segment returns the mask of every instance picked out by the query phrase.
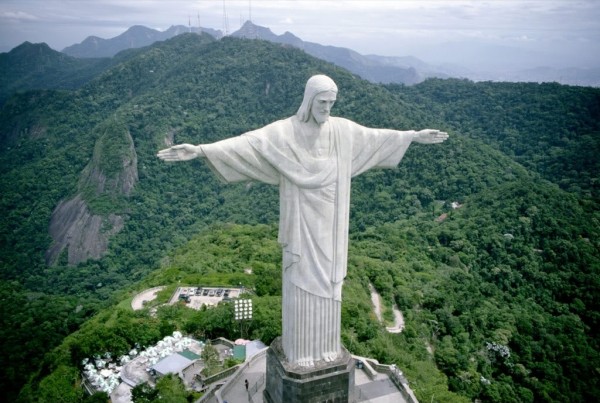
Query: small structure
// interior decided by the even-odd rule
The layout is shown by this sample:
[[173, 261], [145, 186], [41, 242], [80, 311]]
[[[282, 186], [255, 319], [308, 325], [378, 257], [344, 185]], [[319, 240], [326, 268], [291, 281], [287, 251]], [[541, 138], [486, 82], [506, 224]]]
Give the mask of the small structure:
[[201, 371], [203, 365], [200, 355], [204, 347], [204, 343], [182, 335], [178, 330], [171, 335], [164, 338], [154, 345], [148, 347], [141, 351], [136, 348], [131, 350], [127, 355], [122, 356], [119, 360], [121, 364], [119, 375], [122, 382], [110, 390], [111, 399], [112, 403], [130, 403], [130, 390], [140, 384], [146, 382], [153, 387], [157, 377], [163, 376], [169, 373], [177, 374], [183, 381], [186, 387], [197, 389], [198, 385], [195, 382], [195, 375]]
[[253, 340], [237, 339], [233, 348], [233, 358], [240, 361], [245, 361], [249, 359], [254, 355], [261, 351], [267, 347], [262, 341], [258, 340]]
[[201, 367], [200, 360], [200, 356], [187, 349], [180, 352], [176, 352], [166, 357], [151, 367], [151, 371], [157, 378], [169, 374], [176, 374], [183, 380], [184, 384], [190, 386], [194, 379], [194, 375], [200, 371]]

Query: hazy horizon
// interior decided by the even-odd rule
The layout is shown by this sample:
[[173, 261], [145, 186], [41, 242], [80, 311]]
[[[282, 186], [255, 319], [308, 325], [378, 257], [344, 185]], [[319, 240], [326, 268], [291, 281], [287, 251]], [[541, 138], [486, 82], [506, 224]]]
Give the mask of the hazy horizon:
[[470, 0], [429, 0], [419, 1], [399, 0], [361, 1], [355, 0], [327, 1], [289, 0], [285, 1], [231, 0], [160, 1], [154, 0], [99, 0], [92, 2], [65, 0], [3, 0], [0, 4], [0, 52], [7, 52], [25, 41], [36, 43], [44, 42], [58, 52], [91, 36], [108, 39], [118, 36], [136, 24], [163, 31], [174, 25], [181, 25], [216, 29], [230, 34], [239, 29], [246, 20], [268, 28], [278, 35], [288, 31], [305, 41], [351, 49], [360, 53], [387, 56], [413, 56], [430, 63], [450, 63], [472, 68], [529, 68], [544, 66], [557, 68], [572, 67], [585, 68], [600, 67], [600, 1], [586, 0], [501, 0], [483, 2]]

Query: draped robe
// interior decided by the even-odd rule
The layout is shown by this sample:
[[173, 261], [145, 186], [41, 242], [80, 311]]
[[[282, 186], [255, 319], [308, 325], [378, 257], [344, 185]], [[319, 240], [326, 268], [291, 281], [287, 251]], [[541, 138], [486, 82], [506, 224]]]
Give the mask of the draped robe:
[[303, 124], [294, 116], [239, 136], [201, 146], [210, 166], [218, 177], [226, 183], [253, 180], [280, 186], [280, 216], [278, 240], [283, 248], [283, 350], [290, 363], [311, 363], [328, 357], [332, 359], [340, 352], [341, 290], [347, 267], [349, 208], [351, 178], [373, 167], [394, 167], [399, 163], [411, 142], [414, 132], [367, 128], [344, 118], [329, 117], [321, 134], [329, 136], [329, 148], [324, 155], [316, 157], [307, 150], [300, 129]]

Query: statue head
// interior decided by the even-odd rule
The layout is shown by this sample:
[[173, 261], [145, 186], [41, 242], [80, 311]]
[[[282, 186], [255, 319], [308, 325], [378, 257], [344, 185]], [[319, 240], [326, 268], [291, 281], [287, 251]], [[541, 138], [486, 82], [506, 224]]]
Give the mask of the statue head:
[[[300, 121], [308, 122], [313, 115], [319, 124], [328, 119], [328, 110], [326, 114], [320, 114], [316, 109], [313, 113], [313, 104], [317, 95], [322, 94], [321, 98], [327, 98], [325, 99], [319, 99], [319, 101], [324, 101], [331, 105], [331, 100], [335, 101], [335, 97], [338, 91], [337, 86], [333, 80], [327, 76], [323, 75], [315, 75], [308, 80], [306, 84], [303, 101], [296, 115]], [[318, 106], [314, 105], [317, 110]], [[323, 119], [323, 121], [318, 121]]]

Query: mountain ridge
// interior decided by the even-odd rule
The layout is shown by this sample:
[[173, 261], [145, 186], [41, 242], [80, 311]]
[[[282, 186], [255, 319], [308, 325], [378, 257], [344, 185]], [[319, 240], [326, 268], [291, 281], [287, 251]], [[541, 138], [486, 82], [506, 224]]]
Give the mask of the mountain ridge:
[[[291, 45], [304, 50], [308, 53], [343, 67], [367, 80], [377, 83], [399, 83], [411, 85], [431, 77], [440, 78], [465, 78], [477, 81], [498, 81], [537, 82], [554, 81], [564, 84], [600, 87], [600, 74], [597, 68], [562, 68], [540, 67], [514, 68], [514, 64], [506, 64], [509, 68], [491, 70], [485, 66], [477, 69], [462, 66], [456, 61], [446, 61], [426, 62], [413, 56], [388, 56], [364, 55], [347, 48], [324, 45], [304, 41], [289, 31], [277, 36], [268, 28], [246, 21], [240, 29], [230, 35], [252, 39], [261, 39]], [[130, 35], [131, 28], [124, 33], [112, 39], [97, 39], [98, 46], [107, 49], [95, 54], [91, 47], [82, 46], [84, 42], [62, 49], [65, 53], [75, 55], [87, 55], [82, 57], [94, 57], [115, 55], [121, 49], [132, 48], [123, 40]], [[158, 40], [164, 40], [182, 32], [206, 32], [218, 39], [223, 38], [223, 32], [214, 29], [179, 26], [173, 26], [164, 32], [143, 28]], [[147, 45], [151, 44], [147, 39], [139, 42]], [[511, 55], [512, 59], [519, 60], [518, 55]], [[502, 51], [510, 53], [510, 48]], [[537, 73], [538, 68], [544, 70]], [[117, 46], [117, 42], [122, 44]]]
[[65, 88], [74, 89], [88, 81], [115, 62], [110, 59], [79, 59], [54, 50], [44, 43], [36, 44], [25, 42], [7, 53], [0, 53], [0, 105], [14, 92], [36, 89], [50, 89]]
[[94, 36], [90, 36], [85, 39], [79, 44], [75, 44], [64, 48], [61, 52], [77, 58], [87, 58], [112, 57], [123, 50], [148, 46], [158, 41], [163, 41], [178, 35], [191, 32], [198, 33], [205, 32], [218, 39], [222, 36], [221, 32], [208, 28], [190, 28], [180, 25], [174, 25], [163, 31], [153, 29], [140, 25], [134, 25], [118, 36], [108, 39], [104, 39]]
[[[238, 31], [230, 35], [252, 39], [260, 39], [297, 47], [312, 55], [340, 66], [374, 83], [399, 83], [411, 86], [428, 78], [464, 78], [476, 81], [546, 82], [558, 82], [562, 84], [600, 87], [600, 68], [563, 68], [541, 67], [520, 69], [509, 63], [505, 69], [467, 68], [449, 60], [444, 63], [441, 59], [434, 63], [425, 62], [413, 56], [392, 56], [364, 55], [347, 48], [323, 45], [304, 41], [287, 30], [283, 35], [275, 35], [269, 28], [256, 25], [247, 20]], [[140, 25], [131, 27], [123, 33], [113, 38], [105, 39], [90, 35], [80, 43], [66, 47], [61, 52], [82, 59], [112, 57], [123, 50], [135, 49], [185, 33], [207, 33], [217, 39], [223, 38], [223, 32], [209, 28], [187, 27], [182, 25], [172, 26], [163, 32]], [[70, 80], [68, 73], [62, 80]]]

